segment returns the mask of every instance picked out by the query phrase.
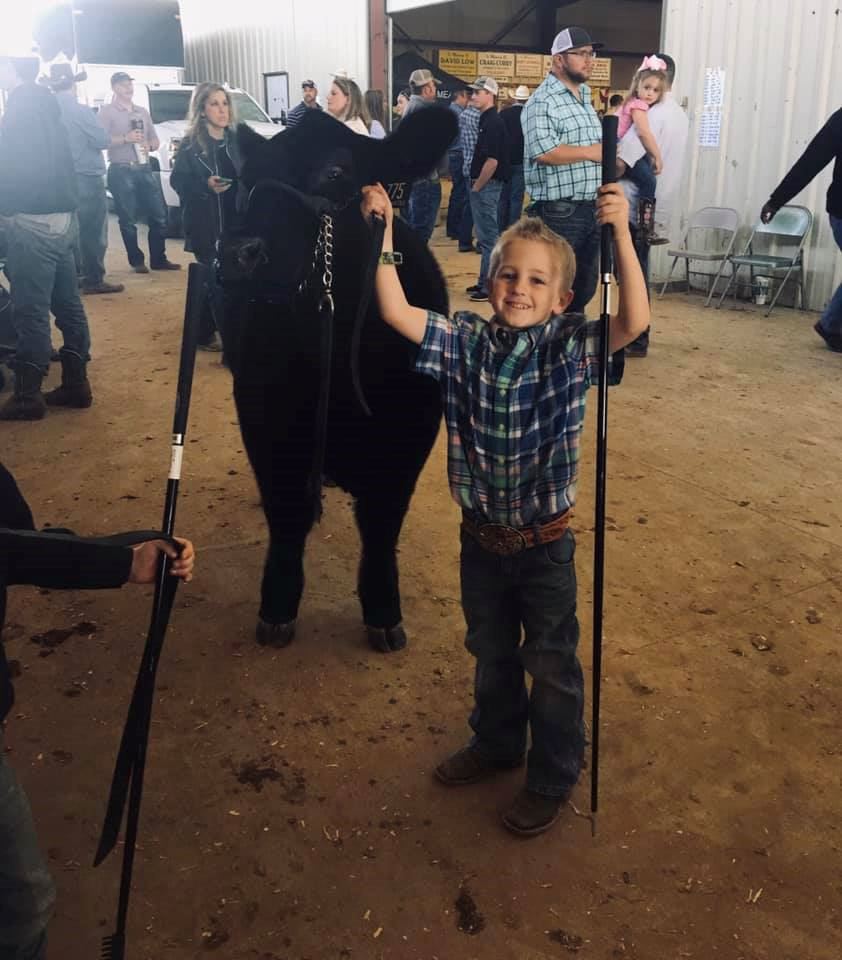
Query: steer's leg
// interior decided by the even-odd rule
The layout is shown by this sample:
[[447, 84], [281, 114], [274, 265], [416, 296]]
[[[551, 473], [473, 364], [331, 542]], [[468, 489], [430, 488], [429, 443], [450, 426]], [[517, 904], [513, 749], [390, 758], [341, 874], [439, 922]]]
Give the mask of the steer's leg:
[[256, 635], [259, 643], [279, 647], [287, 646], [293, 638], [298, 610], [304, 586], [303, 558], [305, 543], [310, 524], [302, 522], [301, 516], [307, 516], [307, 507], [302, 505], [298, 517], [287, 516], [280, 520], [270, 521], [270, 541], [265, 563], [261, 587], [261, 603]]
[[403, 520], [409, 504], [409, 495], [397, 494], [394, 490], [367, 491], [356, 500], [355, 511], [362, 542], [362, 549], [358, 581], [358, 590], [370, 644], [382, 653], [402, 649], [406, 644], [406, 637], [402, 624], [396, 547]]

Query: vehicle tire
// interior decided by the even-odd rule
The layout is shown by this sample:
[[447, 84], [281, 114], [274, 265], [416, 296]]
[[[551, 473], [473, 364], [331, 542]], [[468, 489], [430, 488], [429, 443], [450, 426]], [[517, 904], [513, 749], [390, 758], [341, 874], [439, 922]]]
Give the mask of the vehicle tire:
[[181, 238], [183, 234], [182, 214], [181, 207], [167, 207], [167, 238]]

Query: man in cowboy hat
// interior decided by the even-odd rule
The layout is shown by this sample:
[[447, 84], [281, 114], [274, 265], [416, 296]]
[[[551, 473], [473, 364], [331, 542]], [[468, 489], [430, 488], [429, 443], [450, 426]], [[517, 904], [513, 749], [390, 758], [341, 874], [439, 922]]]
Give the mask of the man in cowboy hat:
[[[76, 230], [77, 189], [69, 143], [54, 96], [35, 80], [40, 66], [37, 57], [0, 57], [0, 84], [9, 94], [0, 132], [0, 215], [8, 219], [8, 251], [6, 269], [10, 279], [14, 326], [17, 333], [14, 394], [0, 409], [0, 420], [41, 420], [50, 405], [83, 408], [91, 406], [92, 396], [86, 370], [89, 357], [90, 335], [86, 315], [79, 295], [74, 253]], [[51, 310], [62, 333], [62, 385], [44, 397], [40, 388], [49, 368], [51, 354], [50, 323]]]
[[521, 117], [524, 139], [524, 164], [525, 184], [533, 203], [529, 210], [570, 243], [576, 256], [577, 268], [573, 286], [574, 296], [567, 310], [572, 313], [583, 313], [596, 291], [600, 245], [600, 233], [595, 214], [596, 195], [601, 182], [602, 135], [600, 121], [592, 105], [590, 89], [587, 83], [592, 71], [596, 52], [603, 44], [595, 42], [583, 28], [572, 26], [560, 31], [553, 40], [551, 71], [526, 104]]
[[107, 210], [104, 151], [110, 144], [110, 137], [98, 122], [94, 113], [89, 107], [79, 103], [76, 97], [76, 83], [86, 78], [86, 73], [76, 74], [69, 63], [52, 64], [47, 84], [56, 95], [64, 125], [67, 130], [76, 177], [79, 205], [77, 210], [78, 226], [78, 248], [83, 294], [115, 294], [124, 291], [124, 285], [105, 282], [104, 260], [107, 247]]
[[514, 103], [500, 111], [500, 117], [505, 127], [507, 144], [509, 149], [511, 174], [509, 180], [505, 182], [501, 193], [499, 211], [499, 228], [501, 232], [521, 217], [525, 189], [523, 168], [524, 148], [524, 141], [521, 123], [521, 116], [524, 105], [530, 97], [529, 87], [520, 84], [515, 90], [513, 96]]
[[302, 95], [302, 99], [300, 103], [289, 112], [286, 118], [285, 125], [288, 128], [295, 126], [306, 114], [308, 110], [322, 111], [322, 108], [317, 99], [318, 95], [318, 91], [315, 82], [311, 79], [306, 79], [301, 83]]

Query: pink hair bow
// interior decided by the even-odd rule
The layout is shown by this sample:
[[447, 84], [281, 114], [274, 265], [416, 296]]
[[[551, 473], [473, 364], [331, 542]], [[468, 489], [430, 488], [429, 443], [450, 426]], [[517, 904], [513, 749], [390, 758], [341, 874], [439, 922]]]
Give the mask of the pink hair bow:
[[667, 68], [667, 63], [657, 56], [653, 54], [644, 58], [638, 70], [652, 70], [665, 71]]

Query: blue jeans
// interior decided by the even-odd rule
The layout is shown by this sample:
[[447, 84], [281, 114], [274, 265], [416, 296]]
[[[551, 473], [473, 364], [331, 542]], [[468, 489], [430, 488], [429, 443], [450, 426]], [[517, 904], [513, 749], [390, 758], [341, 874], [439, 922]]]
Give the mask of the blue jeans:
[[77, 175], [76, 179], [79, 199], [79, 206], [77, 212], [79, 231], [78, 241], [80, 273], [86, 285], [96, 285], [102, 282], [105, 274], [104, 259], [107, 246], [107, 210], [105, 181], [103, 176]]
[[165, 242], [167, 226], [167, 211], [158, 174], [148, 166], [139, 167], [113, 163], [109, 166], [107, 177], [108, 187], [113, 197], [122, 237], [130, 265], [137, 266], [144, 263], [144, 256], [138, 245], [136, 222], [140, 216], [144, 216], [149, 226], [148, 238], [150, 263], [153, 267], [166, 261]]
[[63, 234], [53, 234], [45, 227], [21, 223], [18, 217], [10, 225], [7, 270], [10, 279], [13, 310], [13, 322], [17, 335], [16, 362], [34, 364], [46, 375], [49, 368], [51, 351], [50, 310], [55, 315], [57, 327], [62, 331], [64, 347], [88, 360], [90, 347], [90, 337], [86, 315], [79, 294], [74, 252], [77, 230], [75, 217]]
[[[474, 708], [469, 721], [474, 733], [473, 744], [492, 761], [501, 766], [514, 766], [522, 759], [526, 748], [527, 728], [531, 729], [531, 747], [528, 754], [526, 788], [549, 797], [563, 798], [570, 794], [578, 779], [584, 755], [584, 680], [577, 654], [579, 628], [576, 613], [575, 539], [569, 529], [560, 540], [523, 551], [516, 556], [502, 557], [487, 551], [466, 533], [462, 534], [461, 567], [462, 605], [467, 624], [466, 647], [476, 659]], [[526, 691], [525, 672], [532, 676], [531, 692]]]
[[[819, 324], [823, 330], [829, 334], [842, 335], [842, 284], [836, 290], [820, 318]], [[842, 250], [842, 219], [829, 214], [830, 223], [837, 246]]]
[[624, 176], [637, 185], [639, 198], [654, 200], [656, 196], [657, 179], [652, 167], [649, 155], [644, 155], [631, 167], [626, 169]]
[[[465, 208], [469, 206], [468, 195], [468, 184], [463, 172], [463, 157], [461, 151], [456, 151], [449, 154], [449, 171], [451, 176], [452, 186], [447, 212], [446, 233], [448, 237], [457, 238], [462, 245], [463, 235], [462, 231]], [[469, 245], [471, 241], [470, 231], [463, 245]]]
[[523, 204], [525, 189], [523, 164], [512, 164], [510, 180], [505, 183], [501, 193], [498, 218], [499, 222], [499, 228], [501, 233], [520, 218], [523, 210]]
[[410, 226], [422, 239], [424, 243], [428, 243], [436, 224], [438, 213], [441, 203], [441, 185], [439, 180], [424, 180], [415, 181], [412, 186], [407, 212], [407, 219]]
[[478, 192], [471, 188], [469, 195], [474, 224], [481, 253], [481, 261], [478, 284], [481, 291], [488, 292], [488, 276], [491, 252], [499, 236], [498, 216], [499, 200], [503, 184], [498, 180], [491, 180]]
[[45, 862], [39, 850], [30, 808], [25, 793], [2, 754], [2, 740], [0, 740], [0, 960], [43, 960], [46, 955], [46, 931], [55, 900], [55, 888]]
[[555, 232], [570, 243], [576, 258], [576, 271], [573, 288], [574, 296], [566, 312], [583, 313], [593, 297], [597, 287], [600, 249], [600, 232], [595, 216], [595, 201], [536, 201], [527, 212], [540, 218]]

